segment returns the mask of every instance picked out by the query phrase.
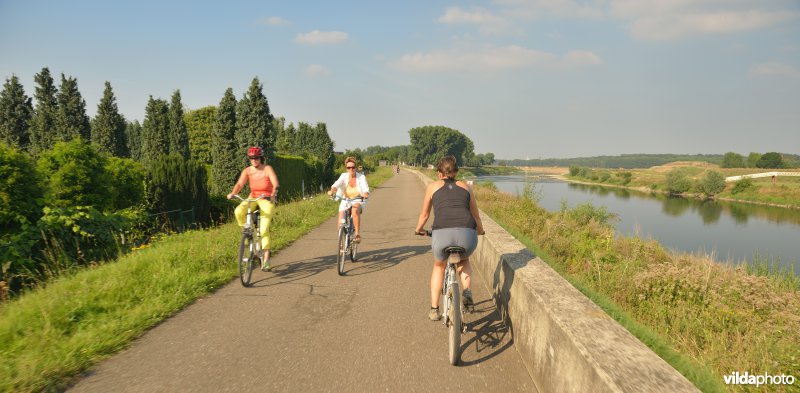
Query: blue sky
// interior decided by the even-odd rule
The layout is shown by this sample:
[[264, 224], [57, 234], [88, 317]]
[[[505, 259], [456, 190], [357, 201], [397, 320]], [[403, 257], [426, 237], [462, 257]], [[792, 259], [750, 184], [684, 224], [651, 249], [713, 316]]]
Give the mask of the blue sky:
[[445, 125], [459, 130], [473, 139], [477, 153], [492, 152], [499, 158], [546, 158], [643, 153], [739, 153], [775, 151], [800, 154], [800, 2], [796, 0], [513, 0], [446, 2], [437, 0], [392, 2], [268, 1], [196, 2], [180, 1], [42, 1], [0, 0], [0, 77], [19, 76], [29, 96], [34, 95], [33, 75], [46, 65], [59, 81], [61, 73], [76, 77], [89, 114], [93, 117], [106, 80], [111, 82], [121, 111], [129, 119], [143, 120], [148, 95], [168, 99], [177, 88], [189, 110], [218, 104], [228, 86], [240, 97], [255, 75], [261, 79], [273, 113], [290, 121], [325, 122], [338, 150], [375, 145], [409, 144], [408, 129], [424, 125]]

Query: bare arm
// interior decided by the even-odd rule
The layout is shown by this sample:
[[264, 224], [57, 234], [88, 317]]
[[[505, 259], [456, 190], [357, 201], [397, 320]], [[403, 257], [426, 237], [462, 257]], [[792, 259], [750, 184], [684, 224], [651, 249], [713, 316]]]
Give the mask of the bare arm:
[[277, 176], [274, 170], [271, 166], [267, 165], [266, 168], [267, 174], [271, 183], [273, 187], [273, 191], [270, 200], [273, 203], [275, 203], [277, 198], [277, 193], [279, 186]]
[[476, 223], [476, 228], [477, 234], [481, 235], [485, 234], [477, 205], [476, 199], [473, 193], [470, 191], [470, 211]]
[[435, 183], [432, 183], [427, 186], [422, 206], [419, 216], [418, 223], [415, 229], [415, 233], [419, 233], [422, 232], [425, 224], [429, 218], [432, 205], [431, 199], [433, 192], [433, 188]]
[[244, 186], [247, 183], [248, 179], [247, 168], [246, 168], [242, 172], [238, 180], [235, 184], [230, 194], [227, 195], [227, 199], [232, 199], [234, 194], [238, 194], [238, 193]]

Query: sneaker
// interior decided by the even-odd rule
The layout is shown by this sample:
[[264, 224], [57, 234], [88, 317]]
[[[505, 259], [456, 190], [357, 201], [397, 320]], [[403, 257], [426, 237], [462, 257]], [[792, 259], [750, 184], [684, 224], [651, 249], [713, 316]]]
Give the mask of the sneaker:
[[431, 308], [428, 314], [429, 319], [432, 321], [437, 321], [441, 319], [441, 316], [439, 312], [439, 308]]
[[272, 268], [269, 261], [270, 257], [270, 251], [268, 250], [262, 250], [261, 253], [261, 257], [262, 265], [261, 270], [265, 272], [270, 271]]
[[474, 303], [471, 291], [470, 289], [465, 289], [462, 294], [462, 300], [463, 304], [465, 307], [469, 307], [473, 305]]

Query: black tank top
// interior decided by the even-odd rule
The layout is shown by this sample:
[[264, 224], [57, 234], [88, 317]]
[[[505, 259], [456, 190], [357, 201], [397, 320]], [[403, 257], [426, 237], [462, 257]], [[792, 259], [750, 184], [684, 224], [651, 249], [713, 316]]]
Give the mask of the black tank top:
[[456, 184], [454, 179], [443, 179], [445, 184], [434, 193], [432, 197], [432, 201], [434, 212], [434, 220], [432, 226], [432, 230], [448, 228], [467, 228], [476, 229], [477, 225], [470, 211], [470, 200], [471, 196], [469, 192]]

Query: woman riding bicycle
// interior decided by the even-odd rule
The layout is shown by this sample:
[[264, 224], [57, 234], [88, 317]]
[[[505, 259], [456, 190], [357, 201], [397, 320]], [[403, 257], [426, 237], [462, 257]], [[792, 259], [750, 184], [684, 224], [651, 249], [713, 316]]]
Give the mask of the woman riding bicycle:
[[465, 305], [469, 306], [473, 304], [472, 294], [470, 289], [472, 269], [468, 258], [477, 247], [477, 235], [484, 233], [476, 201], [469, 187], [464, 182], [455, 180], [458, 170], [456, 159], [451, 155], [440, 159], [437, 164], [437, 173], [440, 180], [430, 183], [427, 187], [415, 232], [421, 234], [433, 208], [435, 217], [432, 226], [432, 249], [434, 256], [434, 264], [430, 282], [431, 308], [428, 315], [433, 322], [441, 318], [439, 311], [439, 298], [442, 288], [444, 271], [447, 263], [444, 248], [451, 246], [459, 246], [465, 249], [464, 257], [458, 265], [463, 291], [462, 298]]
[[[272, 167], [264, 163], [263, 150], [259, 147], [249, 147], [247, 154], [251, 165], [243, 170], [231, 193], [226, 196], [231, 200], [248, 182], [251, 191], [248, 198], [268, 197], [269, 199], [262, 199], [257, 202], [260, 214], [260, 224], [259, 229], [261, 236], [262, 255], [258, 255], [262, 262], [262, 270], [269, 270], [270, 242], [268, 230], [275, 204], [277, 192], [279, 185], [277, 177]], [[236, 208], [234, 213], [239, 227], [245, 224], [249, 201], [244, 201]]]
[[[338, 191], [337, 190], [341, 189], [344, 198], [352, 199], [358, 197], [369, 198], [369, 187], [365, 175], [360, 172], [356, 172], [356, 159], [351, 156], [346, 158], [344, 162], [346, 170], [331, 187], [328, 193], [329, 197]], [[360, 215], [363, 209], [363, 204], [359, 202], [353, 202], [351, 209], [351, 218], [352, 216], [355, 229], [355, 242], [359, 243], [361, 241], [360, 230]], [[340, 204], [339, 211], [338, 222], [341, 223], [343, 213], [347, 208], [347, 201], [343, 200]]]

